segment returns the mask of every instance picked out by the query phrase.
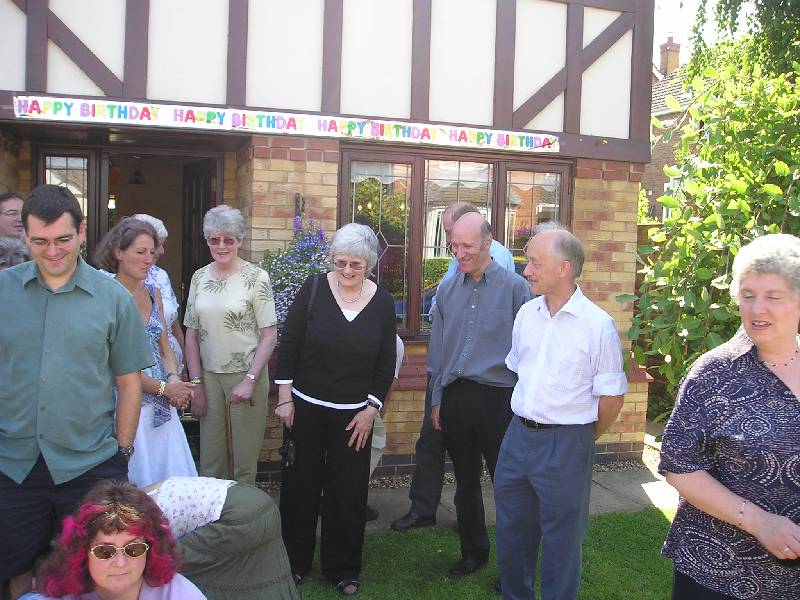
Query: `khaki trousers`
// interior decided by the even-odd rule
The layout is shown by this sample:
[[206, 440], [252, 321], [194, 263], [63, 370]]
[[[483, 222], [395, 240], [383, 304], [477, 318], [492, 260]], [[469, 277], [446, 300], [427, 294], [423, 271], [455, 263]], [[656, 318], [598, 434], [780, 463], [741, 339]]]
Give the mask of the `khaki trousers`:
[[371, 448], [370, 471], [370, 477], [371, 477], [376, 467], [382, 458], [386, 444], [386, 430], [380, 414], [380, 413], [375, 415], [373, 427]]
[[244, 373], [221, 373], [203, 372], [203, 383], [208, 407], [206, 416], [200, 419], [200, 471], [203, 476], [235, 480], [240, 483], [254, 485], [257, 472], [257, 463], [263, 444], [267, 418], [267, 399], [269, 388], [268, 374], [266, 367], [256, 382], [252, 397], [254, 407], [247, 403], [238, 403], [231, 406], [231, 421], [234, 473], [228, 473], [226, 430], [226, 414], [225, 403], [234, 387], [244, 379]]

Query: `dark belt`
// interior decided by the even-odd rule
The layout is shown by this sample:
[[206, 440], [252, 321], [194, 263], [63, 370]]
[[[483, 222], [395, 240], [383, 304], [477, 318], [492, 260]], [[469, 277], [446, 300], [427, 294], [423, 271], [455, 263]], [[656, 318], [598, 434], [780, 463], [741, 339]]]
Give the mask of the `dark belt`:
[[527, 427], [533, 429], [547, 429], [551, 428], [560, 427], [562, 424], [549, 424], [539, 423], [535, 421], [527, 419], [521, 416], [518, 416], [519, 420]]

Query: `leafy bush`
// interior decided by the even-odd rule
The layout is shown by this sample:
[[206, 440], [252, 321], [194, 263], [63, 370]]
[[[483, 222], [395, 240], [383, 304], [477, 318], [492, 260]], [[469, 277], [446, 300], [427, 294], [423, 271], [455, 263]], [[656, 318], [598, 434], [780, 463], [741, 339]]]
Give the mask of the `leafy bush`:
[[[681, 179], [676, 191], [657, 200], [672, 211], [663, 224], [649, 229], [650, 244], [638, 247], [644, 280], [636, 296], [624, 295], [617, 297], [622, 302], [636, 301], [637, 307], [628, 336], [634, 343], [634, 354], [638, 363], [654, 368], [656, 378], [665, 381], [668, 396], [673, 397], [678, 382], [697, 357], [731, 337], [740, 324], [737, 307], [728, 294], [732, 261], [739, 249], [760, 234], [780, 232], [800, 234], [800, 84], [800, 64], [795, 63], [794, 72], [767, 78], [742, 48], [746, 41], [726, 46], [724, 66], [706, 67], [702, 77], [695, 77], [687, 87], [693, 99], [675, 127], [683, 134], [676, 155], [676, 165], [664, 169], [667, 176]], [[674, 98], [667, 98], [667, 104], [678, 104]], [[674, 130], [667, 130], [663, 137], [668, 138]]]
[[293, 219], [294, 236], [287, 249], [280, 251], [265, 250], [261, 265], [269, 274], [272, 286], [278, 323], [282, 323], [296, 294], [309, 275], [326, 272], [329, 266], [328, 249], [328, 241], [322, 228], [316, 227], [313, 221], [304, 224], [302, 218], [298, 216]]
[[424, 268], [423, 292], [437, 286], [447, 271], [451, 259], [447, 258], [432, 258], [428, 259], [424, 259]]

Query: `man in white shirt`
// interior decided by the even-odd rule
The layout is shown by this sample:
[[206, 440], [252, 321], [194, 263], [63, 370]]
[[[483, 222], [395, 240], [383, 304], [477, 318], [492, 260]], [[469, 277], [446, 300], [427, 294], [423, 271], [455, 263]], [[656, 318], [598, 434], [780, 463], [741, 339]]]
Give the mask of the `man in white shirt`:
[[504, 600], [533, 600], [538, 550], [542, 543], [541, 597], [564, 600], [577, 597], [581, 568], [581, 547], [587, 525], [595, 439], [614, 421], [622, 406], [628, 382], [623, 371], [620, 341], [613, 318], [584, 296], [574, 280], [580, 276], [585, 256], [581, 243], [573, 234], [554, 222], [538, 226], [525, 251], [529, 261], [524, 272], [530, 283], [532, 293], [541, 295], [524, 305], [515, 317], [511, 350], [506, 359], [507, 367], [519, 375], [511, 400], [513, 414], [499, 454], [494, 481], [497, 521], [497, 555]]

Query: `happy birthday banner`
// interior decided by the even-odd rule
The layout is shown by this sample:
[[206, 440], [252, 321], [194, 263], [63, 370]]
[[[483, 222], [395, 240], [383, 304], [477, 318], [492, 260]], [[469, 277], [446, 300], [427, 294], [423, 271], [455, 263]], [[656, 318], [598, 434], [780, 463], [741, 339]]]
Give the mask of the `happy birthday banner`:
[[16, 118], [23, 119], [66, 122], [177, 128], [210, 131], [227, 131], [321, 137], [484, 149], [493, 149], [520, 152], [553, 153], [559, 151], [559, 139], [549, 134], [527, 133], [481, 128], [406, 122], [380, 119], [365, 119], [307, 114], [203, 107], [177, 104], [173, 105], [43, 96], [14, 96], [14, 107]]

